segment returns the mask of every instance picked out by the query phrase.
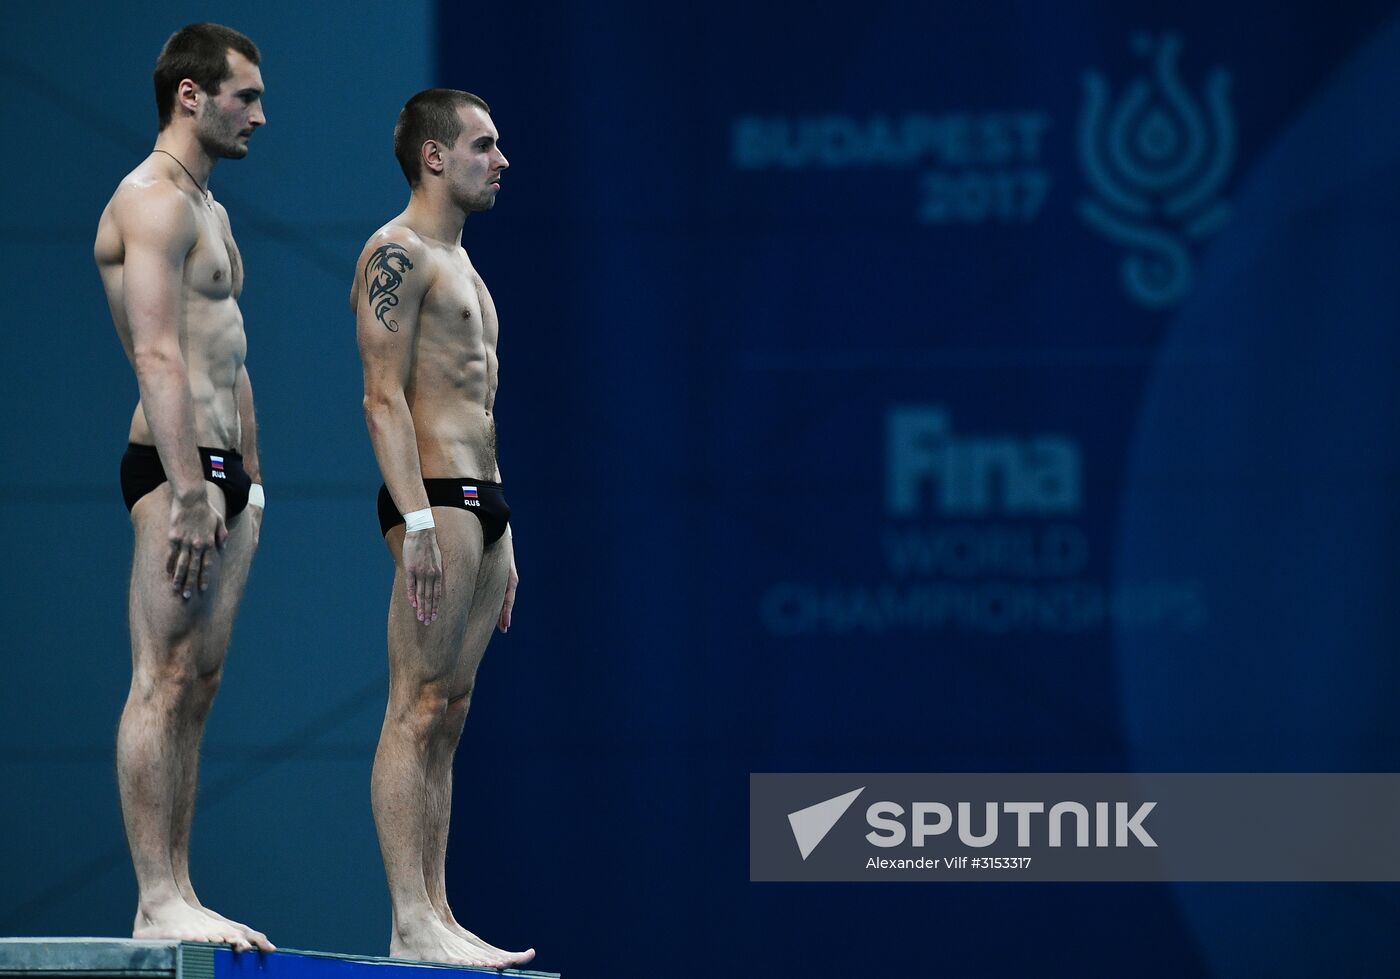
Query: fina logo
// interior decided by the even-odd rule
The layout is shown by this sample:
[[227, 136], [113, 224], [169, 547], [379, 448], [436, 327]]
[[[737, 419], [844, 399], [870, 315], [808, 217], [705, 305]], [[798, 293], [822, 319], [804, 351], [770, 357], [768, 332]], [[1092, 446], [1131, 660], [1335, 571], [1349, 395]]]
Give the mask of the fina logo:
[[1086, 176], [1098, 198], [1081, 201], [1080, 216], [1101, 235], [1129, 250], [1121, 265], [1122, 281], [1129, 296], [1143, 306], [1159, 310], [1179, 303], [1192, 283], [1192, 258], [1186, 242], [1202, 240], [1218, 231], [1228, 217], [1228, 205], [1217, 197], [1234, 161], [1235, 124], [1228, 100], [1230, 74], [1219, 67], [1210, 72], [1204, 84], [1204, 107], [1191, 97], [1176, 72], [1180, 41], [1174, 34], [1155, 39], [1140, 33], [1131, 41], [1135, 53], [1151, 60], [1151, 75], [1134, 80], [1110, 109], [1109, 83], [1097, 71], [1084, 74], [1085, 95], [1078, 136], [1079, 150]]
[[970, 516], [996, 513], [1030, 515], [1068, 514], [1082, 508], [1082, 462], [1079, 446], [1065, 435], [1043, 434], [1021, 439], [1009, 436], [960, 436], [954, 433], [949, 415], [939, 407], [906, 405], [889, 408], [886, 421], [887, 455], [886, 512], [897, 517], [919, 516], [929, 501], [943, 514]]

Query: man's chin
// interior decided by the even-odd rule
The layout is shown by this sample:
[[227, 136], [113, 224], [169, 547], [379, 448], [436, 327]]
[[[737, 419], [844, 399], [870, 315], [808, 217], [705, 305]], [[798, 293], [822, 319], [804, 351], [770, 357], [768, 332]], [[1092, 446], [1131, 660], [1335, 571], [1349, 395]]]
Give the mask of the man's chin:
[[242, 159], [248, 155], [248, 144], [239, 141], [209, 145], [207, 142], [205, 148], [209, 155], [217, 159]]

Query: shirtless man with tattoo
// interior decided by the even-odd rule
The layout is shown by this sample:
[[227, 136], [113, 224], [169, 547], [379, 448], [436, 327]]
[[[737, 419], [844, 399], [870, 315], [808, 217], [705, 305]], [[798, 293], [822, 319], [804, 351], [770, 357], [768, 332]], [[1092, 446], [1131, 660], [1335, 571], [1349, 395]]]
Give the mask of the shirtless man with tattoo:
[[493, 629], [508, 630], [518, 580], [496, 452], [493, 410], [498, 378], [498, 321], [490, 295], [460, 243], [467, 215], [493, 207], [507, 163], [486, 103], [467, 92], [434, 88], [415, 95], [398, 116], [394, 150], [411, 188], [408, 206], [369, 239], [358, 260], [351, 296], [364, 372], [364, 412], [385, 485], [379, 493], [380, 526], [396, 565], [388, 615], [389, 699], [373, 769], [372, 802], [392, 902], [391, 956], [499, 968], [530, 962], [535, 951], [508, 952], [485, 942], [458, 924], [448, 904], [444, 877], [454, 755], [465, 723], [476, 673]]
[[129, 444], [121, 465], [121, 485], [135, 534], [128, 609], [134, 671], [117, 738], [117, 770], [123, 816], [139, 891], [133, 936], [138, 939], [175, 939], [229, 944], [239, 950], [274, 948], [263, 934], [203, 907], [191, 886], [188, 862], [200, 740], [222, 673], [230, 635], [260, 532], [263, 503], [243, 322], [238, 303], [244, 276], [226, 212], [206, 186], [216, 159], [245, 157], [251, 134], [264, 123], [259, 49], [245, 36], [224, 26], [201, 23], [182, 28], [165, 43], [153, 74], [160, 128], [152, 153], [122, 180], [100, 218], [94, 254], [119, 338], [136, 374], [140, 397], [129, 426]]

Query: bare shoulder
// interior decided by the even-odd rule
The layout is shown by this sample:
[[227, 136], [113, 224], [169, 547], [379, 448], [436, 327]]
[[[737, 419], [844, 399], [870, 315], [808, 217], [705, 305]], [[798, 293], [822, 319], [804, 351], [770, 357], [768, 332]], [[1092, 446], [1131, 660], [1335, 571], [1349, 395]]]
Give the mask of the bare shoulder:
[[112, 218], [126, 244], [140, 244], [172, 251], [189, 251], [198, 241], [199, 228], [189, 197], [172, 182], [143, 176], [134, 172], [122, 182], [113, 196], [106, 213]]
[[395, 265], [400, 273], [425, 266], [428, 255], [428, 248], [419, 235], [405, 224], [390, 222], [382, 227], [369, 238], [362, 249], [357, 266], [366, 273], [389, 264]]
[[398, 331], [398, 320], [388, 312], [402, 302], [406, 304], [398, 315], [401, 319], [410, 308], [415, 311], [436, 280], [438, 263], [433, 261], [432, 250], [419, 234], [407, 225], [394, 220], [381, 227], [364, 245], [358, 260], [350, 296], [350, 307], [359, 316], [368, 310], [393, 333]]

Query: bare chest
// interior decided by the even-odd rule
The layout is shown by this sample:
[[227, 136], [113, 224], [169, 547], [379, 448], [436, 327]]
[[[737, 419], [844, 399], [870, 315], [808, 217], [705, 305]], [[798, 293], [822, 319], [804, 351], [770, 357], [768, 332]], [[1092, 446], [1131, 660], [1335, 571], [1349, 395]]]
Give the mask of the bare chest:
[[495, 319], [489, 316], [489, 305], [484, 286], [474, 269], [464, 263], [459, 267], [453, 267], [439, 274], [424, 300], [420, 321], [420, 340], [428, 339], [445, 352], [456, 352], [468, 359], [485, 359], [495, 351]]
[[240, 254], [227, 225], [218, 215], [212, 213], [202, 217], [199, 240], [186, 261], [185, 278], [187, 286], [193, 293], [211, 300], [238, 298], [243, 286], [243, 269]]

